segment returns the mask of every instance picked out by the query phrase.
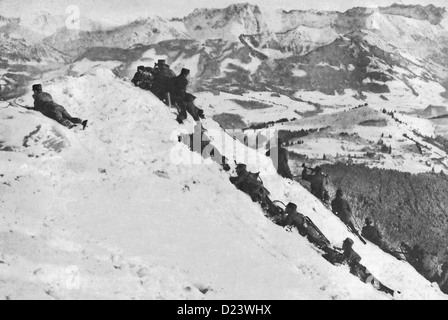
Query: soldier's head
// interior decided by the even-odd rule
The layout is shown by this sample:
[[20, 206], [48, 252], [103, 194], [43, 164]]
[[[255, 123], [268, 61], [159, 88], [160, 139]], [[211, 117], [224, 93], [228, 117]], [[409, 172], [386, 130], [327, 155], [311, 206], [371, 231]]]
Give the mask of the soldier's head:
[[244, 164], [238, 164], [236, 168], [236, 172], [239, 176], [240, 175], [244, 173], [247, 172], [247, 166]]
[[353, 247], [354, 243], [354, 241], [352, 239], [348, 238], [344, 241], [343, 246], [343, 248], [346, 249], [351, 249]]
[[296, 212], [297, 210], [297, 205], [293, 203], [289, 203], [286, 207], [285, 212], [289, 214], [290, 213]]
[[166, 65], [166, 60], [158, 60], [157, 66], [158, 65], [160, 67]]
[[136, 69], [139, 70], [137, 71], [141, 73], [145, 71], [145, 67], [144, 66], [140, 66]]
[[365, 222], [367, 226], [369, 226], [373, 225], [374, 222], [372, 218], [370, 217], [369, 217], [365, 219]]
[[36, 84], [32, 86], [32, 92], [33, 90], [34, 94], [38, 94], [42, 92], [43, 91], [42, 89], [42, 85], [40, 84]]
[[322, 172], [323, 172], [321, 167], [319, 166], [318, 165], [315, 169], [315, 173], [318, 174], [322, 174]]
[[185, 77], [188, 77], [190, 74], [190, 70], [189, 70], [185, 68], [183, 68], [181, 72], [181, 75]]
[[338, 198], [342, 198], [344, 195], [344, 193], [342, 189], [338, 189], [336, 193], [336, 197]]

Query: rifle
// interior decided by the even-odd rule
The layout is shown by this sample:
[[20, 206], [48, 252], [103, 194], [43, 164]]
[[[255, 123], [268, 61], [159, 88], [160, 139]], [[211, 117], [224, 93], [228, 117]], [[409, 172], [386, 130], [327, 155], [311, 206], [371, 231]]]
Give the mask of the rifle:
[[[316, 170], [315, 168], [307, 167], [305, 163], [303, 165], [302, 163], [302, 168], [312, 171], [313, 173], [317, 171]], [[322, 174], [323, 176], [327, 178], [329, 177], [327, 174], [323, 173]]]
[[315, 224], [309, 217], [305, 216], [306, 223], [310, 226], [316, 230], [316, 231], [324, 241], [327, 245], [327, 246], [331, 246], [331, 242], [328, 239], [323, 233]]
[[16, 106], [29, 110], [34, 110], [34, 108], [21, 105], [18, 102], [17, 104], [17, 99], [16, 99], [12, 102], [9, 103]]
[[350, 226], [347, 226], [347, 229], [356, 236], [357, 236], [364, 245], [367, 245], [367, 241], [362, 237], [356, 229]]

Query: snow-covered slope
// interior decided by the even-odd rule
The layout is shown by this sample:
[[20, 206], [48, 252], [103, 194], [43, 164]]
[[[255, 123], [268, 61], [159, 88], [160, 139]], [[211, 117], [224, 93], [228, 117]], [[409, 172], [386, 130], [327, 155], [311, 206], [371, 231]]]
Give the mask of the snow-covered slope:
[[[178, 139], [179, 130], [192, 131], [192, 125], [179, 126], [170, 110], [149, 93], [137, 89], [117, 78], [108, 70], [98, 67], [79, 77], [66, 77], [54, 82], [44, 84], [58, 102], [66, 106], [72, 114], [89, 119], [91, 124], [87, 131], [69, 131], [39, 114], [11, 107], [6, 103], [0, 104], [0, 199], [2, 223], [0, 227], [0, 297], [5, 299], [36, 298], [60, 299], [64, 298], [231, 299], [389, 299], [351, 275], [347, 267], [335, 267], [327, 263], [308, 242], [297, 234], [287, 232], [266, 219], [259, 207], [230, 184], [227, 173], [221, 171], [218, 165], [202, 161], [198, 154], [191, 153]], [[301, 212], [310, 216], [335, 245], [340, 245], [348, 235], [344, 226], [300, 185], [282, 180], [275, 173], [271, 161], [255, 151], [238, 144], [233, 149], [234, 140], [222, 132], [213, 120], [206, 120], [205, 124], [215, 144], [231, 161], [248, 162], [250, 171], [260, 171], [267, 187], [273, 192], [273, 198], [297, 203]], [[403, 292], [397, 299], [444, 299], [443, 295], [420, 276], [408, 265], [384, 254], [372, 246], [362, 246], [357, 241], [356, 246], [368, 268], [386, 284]], [[20, 102], [29, 104], [31, 99], [27, 95]]]

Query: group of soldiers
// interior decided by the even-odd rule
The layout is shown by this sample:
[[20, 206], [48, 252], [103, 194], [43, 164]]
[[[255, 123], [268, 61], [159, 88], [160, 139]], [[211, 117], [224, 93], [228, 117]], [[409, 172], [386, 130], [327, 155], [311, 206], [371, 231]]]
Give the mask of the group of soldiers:
[[[137, 72], [132, 80], [134, 85], [146, 90], [153, 92], [158, 98], [170, 106], [175, 106], [178, 110], [177, 122], [182, 123], [187, 119], [187, 112], [191, 115], [196, 122], [200, 122], [200, 120], [205, 118], [203, 110], [193, 105], [196, 97], [186, 91], [189, 84], [188, 79], [190, 71], [184, 68], [178, 76], [171, 70], [169, 65], [167, 65], [165, 60], [160, 60], [155, 64], [154, 68], [139, 66]], [[32, 86], [34, 103], [34, 107], [23, 107], [27, 109], [40, 112], [47, 117], [70, 129], [75, 127], [81, 125], [84, 130], [89, 122], [76, 117], [72, 117], [64, 107], [54, 102], [52, 97], [49, 93], [43, 92], [42, 84], [36, 84]]]
[[190, 74], [190, 70], [184, 68], [177, 77], [165, 60], [159, 60], [155, 63], [154, 68], [142, 66], [138, 67], [137, 72], [132, 80], [133, 84], [141, 89], [150, 91], [162, 101], [169, 106], [173, 106], [177, 108], [178, 112], [177, 122], [182, 123], [188, 118], [187, 112], [191, 115], [196, 122], [200, 122], [200, 120], [205, 118], [203, 110], [195, 106], [194, 102], [196, 97], [186, 91], [189, 84], [188, 78]]
[[[370, 217], [365, 218], [365, 224], [360, 235], [358, 230], [356, 229], [352, 211], [348, 202], [344, 197], [344, 193], [342, 189], [338, 189], [336, 193], [336, 199], [332, 200], [331, 207], [334, 214], [337, 215], [353, 234], [359, 237], [362, 241], [365, 239], [376, 245], [385, 252], [400, 260], [406, 260], [421, 274], [428, 280], [433, 283], [438, 283], [442, 291], [448, 294], [448, 263], [446, 263], [440, 268], [436, 258], [418, 245], [412, 248], [404, 243], [401, 246], [401, 251], [393, 250], [384, 239], [378, 227], [374, 225], [374, 220]], [[312, 174], [308, 174], [308, 168], [305, 168], [302, 176], [303, 180], [311, 182], [311, 193], [324, 203], [328, 202], [328, 194], [325, 189], [326, 175], [322, 173], [322, 168], [317, 167]]]
[[322, 232], [313, 222], [310, 218], [298, 212], [297, 204], [289, 203], [284, 210], [279, 207], [269, 198], [270, 194], [259, 177], [259, 174], [248, 172], [246, 164], [239, 164], [236, 169], [237, 177], [231, 177], [230, 180], [236, 187], [236, 188], [249, 195], [253, 201], [259, 203], [264, 210], [265, 214], [276, 224], [291, 230], [295, 227], [301, 236], [306, 237], [310, 243], [322, 250], [324, 259], [335, 265], [346, 264], [350, 267], [351, 273], [361, 279], [363, 282], [370, 283], [377, 289], [390, 295], [394, 296], [395, 291], [385, 286], [375, 278], [361, 262], [361, 257], [353, 250], [354, 241], [349, 238], [346, 239], [342, 248], [336, 248], [332, 246], [330, 242]]
[[[393, 250], [384, 239], [382, 234], [371, 217], [367, 217], [361, 233], [356, 229], [352, 211], [348, 202], [344, 197], [344, 193], [342, 189], [338, 189], [336, 193], [336, 197], [331, 203], [332, 210], [354, 235], [358, 236], [362, 241], [367, 240], [379, 247], [383, 251], [393, 256], [399, 260], [406, 260], [421, 274], [428, 280], [433, 283], [438, 283], [442, 291], [448, 294], [448, 263], [445, 263], [440, 269], [435, 257], [417, 245], [412, 248], [404, 243], [401, 246], [401, 251]], [[323, 173], [321, 167], [315, 167], [313, 175], [306, 172], [311, 169], [305, 168], [302, 175], [302, 179], [311, 183], [311, 193], [324, 203], [328, 203], [328, 194], [325, 189], [325, 185], [327, 176]]]
[[[314, 223], [307, 217], [297, 211], [297, 205], [289, 203], [284, 210], [279, 207], [271, 200], [269, 191], [265, 188], [259, 175], [249, 172], [246, 165], [240, 164], [236, 169], [237, 176], [230, 179], [233, 184], [240, 190], [248, 194], [254, 202], [258, 202], [271, 220], [282, 227], [296, 228], [301, 235], [305, 237], [324, 252], [323, 257], [333, 264], [347, 263], [350, 267], [351, 273], [358, 276], [361, 280], [371, 282], [377, 289], [393, 295], [394, 291], [386, 287], [373, 277], [369, 271], [361, 263], [361, 258], [353, 249], [354, 242], [351, 238], [346, 239], [342, 249], [332, 247], [330, 242]], [[403, 254], [409, 263], [429, 281], [438, 283], [443, 292], [448, 294], [448, 263], [443, 265], [441, 274], [438, 266], [427, 252], [417, 245], [412, 248], [403, 243], [402, 248], [403, 252], [396, 252], [390, 249], [372, 218], [367, 218], [361, 236], [356, 228], [351, 208], [344, 196], [343, 190], [339, 189], [336, 193], [336, 197], [331, 203], [332, 212], [349, 228], [347, 229], [362, 240], [366, 239], [388, 253], [400, 259]], [[194, 105], [195, 97], [187, 92], [189, 69], [183, 69], [177, 77], [164, 60], [159, 60], [153, 68], [140, 66], [132, 81], [134, 85], [151, 92], [167, 105], [176, 107], [179, 112], [176, 120], [181, 124], [187, 117], [187, 111], [198, 123], [204, 116], [203, 111]], [[34, 107], [26, 109], [38, 111], [70, 129], [80, 125], [85, 129], [89, 121], [71, 116], [64, 107], [55, 103], [51, 95], [43, 91], [42, 85], [37, 84], [32, 86], [34, 102]], [[328, 181], [328, 177], [319, 166], [313, 169], [309, 168], [303, 165], [302, 179], [311, 183], [311, 193], [324, 203], [328, 203], [330, 199], [325, 186]], [[266, 155], [271, 156], [277, 155], [276, 167], [279, 175], [288, 179], [294, 179], [288, 164], [288, 153], [280, 141], [277, 146], [269, 150]], [[225, 160], [226, 171], [231, 170]]]
[[418, 245], [411, 247], [403, 242], [401, 245], [403, 252], [407, 257], [407, 261], [421, 274], [429, 281], [432, 283], [437, 283], [444, 294], [448, 294], [448, 263], [444, 263], [440, 269], [437, 261], [435, 257]]
[[[345, 242], [341, 252], [332, 248], [329, 241], [325, 236], [309, 218], [297, 212], [297, 205], [289, 203], [284, 211], [274, 204], [269, 198], [269, 191], [264, 187], [259, 175], [249, 172], [245, 165], [239, 165], [236, 170], [237, 176], [230, 181], [240, 190], [250, 195], [254, 202], [259, 202], [266, 213], [276, 224], [285, 227], [295, 227], [301, 235], [307, 237], [309, 241], [324, 251], [326, 259], [334, 264], [346, 263], [350, 266], [352, 273], [356, 275], [363, 280], [372, 278], [370, 272], [360, 264], [361, 258], [353, 249], [353, 240], [348, 238]], [[360, 235], [356, 227], [352, 210], [349, 203], [344, 197], [343, 189], [338, 189], [335, 198], [331, 203], [331, 211], [347, 226], [348, 230], [358, 237], [366, 244], [365, 239], [376, 245], [385, 252], [400, 260], [406, 260], [421, 274], [432, 283], [438, 283], [442, 291], [448, 295], [448, 263], [444, 264], [439, 271], [439, 266], [433, 256], [417, 245], [412, 248], [403, 243], [400, 251], [395, 251], [389, 247], [378, 227], [374, 225], [374, 220], [370, 217], [365, 218], [365, 224]], [[311, 193], [325, 204], [329, 203], [329, 195], [325, 187], [328, 182], [328, 177], [319, 166], [313, 169], [303, 166], [302, 179], [311, 183]], [[292, 175], [288, 165], [287, 150], [280, 145], [268, 151], [267, 156], [271, 156], [278, 151], [276, 167], [279, 175], [292, 180], [296, 178]], [[390, 293], [389, 289], [381, 284], [377, 283], [384, 291]]]
[[[196, 107], [194, 104], [196, 97], [186, 91], [189, 84], [188, 79], [190, 71], [184, 68], [178, 76], [171, 70], [169, 65], [167, 65], [165, 60], [160, 60], [155, 64], [154, 68], [139, 66], [137, 72], [132, 80], [133, 84], [145, 90], [151, 91], [161, 100], [170, 106], [175, 106], [178, 110], [177, 122], [182, 123], [187, 119], [187, 112], [191, 115], [196, 122], [200, 122], [200, 119], [205, 119], [204, 111]], [[54, 102], [52, 97], [49, 93], [43, 92], [42, 84], [36, 84], [32, 86], [34, 103], [34, 107], [23, 107], [27, 109], [40, 112], [47, 117], [70, 129], [81, 125], [84, 130], [89, 122], [76, 117], [72, 117], [64, 107]]]

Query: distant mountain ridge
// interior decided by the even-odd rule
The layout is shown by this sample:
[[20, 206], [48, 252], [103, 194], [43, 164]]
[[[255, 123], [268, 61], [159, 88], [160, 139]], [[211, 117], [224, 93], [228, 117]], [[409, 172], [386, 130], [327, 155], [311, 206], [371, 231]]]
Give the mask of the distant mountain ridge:
[[172, 26], [169, 22], [159, 17], [135, 21], [126, 25], [105, 30], [87, 31], [70, 30], [66, 28], [59, 29], [56, 33], [44, 40], [44, 43], [53, 47], [75, 58], [89, 49], [93, 47], [108, 47], [129, 48], [138, 45], [144, 45], [158, 42], [170, 39], [183, 39], [190, 38], [186, 34]]
[[[354, 8], [344, 12], [307, 10], [277, 11], [268, 12], [256, 5], [241, 3], [222, 9], [197, 9], [184, 18], [168, 20], [158, 17], [139, 20], [119, 27], [102, 28], [92, 23], [87, 30], [70, 30], [63, 26], [40, 42], [74, 60], [88, 56], [93, 60], [104, 60], [99, 53], [108, 55], [108, 51], [124, 50], [125, 55], [115, 60], [127, 62], [119, 73], [129, 75], [127, 68], [134, 68], [133, 60], [144, 62], [154, 56], [160, 55], [179, 66], [184, 58], [186, 63], [193, 64], [191, 68], [197, 69], [195, 82], [196, 88], [206, 90], [225, 90], [236, 92], [247, 90], [280, 90], [291, 95], [298, 90], [315, 90], [328, 94], [340, 93], [347, 89], [356, 90], [361, 99], [366, 91], [385, 95], [393, 89], [387, 84], [392, 81], [403, 83], [411, 96], [419, 96], [419, 90], [411, 83], [415, 78], [445, 85], [448, 74], [448, 16], [445, 8], [439, 8], [432, 5], [422, 6], [395, 5], [378, 8]], [[50, 34], [59, 18], [42, 14], [31, 23]], [[20, 30], [24, 38], [33, 38], [33, 34], [27, 35], [20, 21], [9, 21], [4, 19], [7, 27], [5, 34], [11, 38], [15, 30]], [[152, 53], [145, 52], [145, 48], [154, 49]]]

